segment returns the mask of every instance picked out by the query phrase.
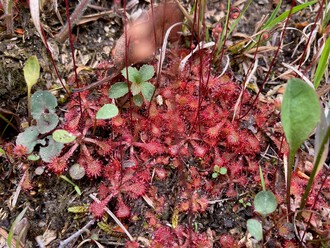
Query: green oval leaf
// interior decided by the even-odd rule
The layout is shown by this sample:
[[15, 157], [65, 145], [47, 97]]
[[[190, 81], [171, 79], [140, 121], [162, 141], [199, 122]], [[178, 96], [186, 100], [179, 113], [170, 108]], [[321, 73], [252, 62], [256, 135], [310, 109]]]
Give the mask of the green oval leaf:
[[222, 166], [219, 170], [219, 172], [222, 176], [223, 175], [227, 174], [227, 168], [223, 167]]
[[152, 84], [148, 82], [144, 82], [142, 85], [142, 93], [145, 99], [149, 102], [151, 101], [153, 95], [155, 90], [155, 86]]
[[41, 157], [36, 154], [32, 154], [28, 156], [28, 159], [31, 161], [36, 161], [40, 159], [40, 158]]
[[281, 119], [286, 138], [289, 144], [290, 148], [290, 153], [293, 152], [294, 153], [298, 150], [300, 146], [309, 136], [319, 121], [320, 119], [320, 106], [318, 98], [316, 93], [314, 89], [309, 86], [303, 81], [297, 78], [289, 79], [283, 98], [281, 114]]
[[27, 85], [31, 88], [37, 81], [39, 77], [40, 73], [40, 66], [38, 62], [38, 60], [36, 56], [33, 56], [29, 57], [25, 64], [23, 68], [24, 77]]
[[136, 106], [141, 107], [143, 103], [143, 98], [140, 94], [138, 95], [133, 96], [133, 101]]
[[58, 142], [61, 143], [65, 143], [63, 144], [69, 143], [75, 140], [76, 138], [77, 137], [67, 131], [62, 129], [58, 129], [60, 130], [55, 130], [52, 135], [53, 139]]
[[248, 220], [247, 221], [247, 228], [250, 233], [257, 241], [261, 241], [263, 239], [263, 235], [262, 226], [260, 222], [255, 219], [250, 219]]
[[101, 107], [98, 111], [96, 115], [96, 119], [109, 119], [114, 117], [118, 115], [119, 111], [117, 107], [115, 105], [111, 104], [105, 104], [105, 105]]
[[129, 91], [127, 83], [123, 82], [119, 82], [112, 85], [109, 91], [109, 97], [115, 99], [119, 98], [127, 94]]
[[141, 77], [142, 82], [148, 81], [150, 79], [154, 76], [154, 67], [150, 65], [144, 65], [140, 68], [139, 72]]
[[277, 207], [277, 201], [275, 195], [270, 191], [261, 191], [255, 196], [254, 201], [254, 205], [255, 211], [263, 215], [267, 215], [272, 213], [273, 212], [274, 212]]
[[217, 172], [213, 172], [212, 175], [213, 180], [214, 179], [218, 178], [218, 173]]

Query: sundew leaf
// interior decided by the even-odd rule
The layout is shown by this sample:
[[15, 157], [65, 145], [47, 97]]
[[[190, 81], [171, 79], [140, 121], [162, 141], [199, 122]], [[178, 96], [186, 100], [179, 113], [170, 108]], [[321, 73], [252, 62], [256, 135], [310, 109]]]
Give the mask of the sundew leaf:
[[54, 113], [57, 106], [57, 101], [56, 99], [50, 92], [46, 91], [36, 91], [31, 97], [31, 113], [34, 119], [38, 119], [42, 113]]
[[150, 65], [143, 65], [140, 69], [139, 71], [142, 83], [143, 82], [150, 80], [154, 75], [155, 71], [154, 72], [154, 67]]
[[130, 81], [134, 83], [139, 83], [143, 82], [141, 80], [140, 72], [135, 68], [130, 66], [127, 68], [128, 74], [128, 78], [126, 72], [126, 68], [125, 68], [121, 71], [123, 76]]
[[289, 79], [283, 98], [281, 114], [281, 119], [286, 138], [289, 144], [290, 148], [290, 153], [294, 153], [298, 150], [300, 146], [309, 136], [320, 120], [320, 107], [318, 97], [314, 89], [309, 86], [303, 81], [297, 78]]
[[55, 130], [52, 134], [53, 139], [57, 142], [62, 143], [64, 144], [69, 143], [75, 140], [76, 138], [76, 136], [63, 129], [57, 129], [59, 130]]
[[149, 102], [151, 101], [153, 95], [155, 90], [155, 86], [152, 84], [148, 82], [143, 82], [142, 87], [142, 93], [145, 99]]
[[250, 219], [248, 220], [247, 221], [247, 228], [250, 233], [257, 241], [261, 241], [263, 239], [263, 235], [262, 226], [260, 222], [255, 219]]
[[325, 71], [327, 68], [329, 63], [330, 45], [330, 38], [329, 36], [324, 45], [324, 47], [320, 57], [314, 77], [314, 85], [315, 89], [317, 89], [321, 81]]
[[36, 84], [40, 75], [40, 65], [39, 65], [37, 57], [35, 55], [30, 57], [29, 57], [24, 66], [23, 69], [24, 76], [26, 83], [30, 89], [34, 84]]
[[105, 104], [105, 105], [101, 107], [98, 111], [96, 115], [96, 119], [109, 119], [114, 117], [118, 115], [119, 111], [117, 107], [113, 104]]
[[275, 210], [277, 207], [277, 201], [275, 195], [270, 191], [261, 191], [255, 196], [254, 201], [254, 205], [255, 211], [259, 213], [264, 216], [270, 214], [275, 211]]
[[121, 97], [127, 94], [129, 91], [127, 83], [123, 82], [119, 82], [112, 85], [109, 91], [109, 97], [113, 99], [116, 99]]

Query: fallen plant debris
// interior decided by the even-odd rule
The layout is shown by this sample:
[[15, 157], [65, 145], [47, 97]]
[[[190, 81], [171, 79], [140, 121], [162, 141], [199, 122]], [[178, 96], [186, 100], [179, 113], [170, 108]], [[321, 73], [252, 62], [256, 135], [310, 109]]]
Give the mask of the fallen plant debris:
[[[290, 22], [294, 13], [309, 13], [308, 6], [315, 11], [315, 20], [323, 29], [322, 44], [328, 43], [327, 30], [320, 13], [327, 19], [330, 11], [324, 7], [324, 1], [312, 1], [297, 5], [278, 2], [271, 15], [252, 28], [253, 35], [242, 40], [231, 37], [241, 19], [259, 18], [249, 6], [263, 10], [253, 0], [234, 3], [196, 1], [191, 6], [165, 0], [156, 5], [151, 1], [147, 10], [130, 22], [122, 16], [124, 27], [113, 49], [111, 60], [86, 58], [79, 45], [87, 26], [79, 26], [69, 31], [72, 53], [76, 55], [68, 65], [70, 73], [66, 78], [67, 86], [77, 83], [70, 95], [64, 96], [58, 88], [46, 90], [35, 81], [43, 81], [46, 73], [45, 60], [40, 55], [27, 57], [31, 77], [28, 92], [35, 86], [28, 109], [32, 118], [26, 117], [29, 128], [16, 127], [21, 133], [0, 139], [0, 235], [4, 236], [9, 247], [19, 243], [26, 247], [187, 247], [327, 247], [330, 238], [329, 171], [327, 156], [329, 137], [328, 91], [323, 92], [321, 106], [314, 83], [326, 85], [327, 67], [325, 61], [329, 55], [326, 48], [318, 64], [315, 55], [310, 65], [316, 74], [306, 74], [301, 68], [311, 55], [305, 50], [297, 50], [297, 61], [301, 58], [300, 66], [289, 65], [290, 58], [284, 54], [290, 41]], [[292, 68], [295, 76], [312, 82], [310, 86], [300, 79], [292, 78], [285, 84], [276, 77], [283, 73], [283, 69]], [[90, 8], [103, 10], [111, 3], [100, 1], [100, 7], [83, 0], [78, 7], [89, 13]], [[181, 22], [170, 33], [168, 41], [174, 43], [166, 49], [165, 33], [174, 24]], [[306, 36], [294, 44], [317, 43], [317, 37], [310, 39]], [[23, 231], [12, 234], [18, 224], [23, 226]], [[10, 119], [2, 119], [6, 125], [13, 126]], [[76, 64], [86, 60], [91, 67]], [[124, 0], [122, 8], [126, 16], [127, 4]], [[41, 26], [42, 40], [47, 40]], [[212, 7], [220, 12], [212, 15]], [[188, 10], [183, 15], [182, 6]], [[98, 28], [101, 33], [108, 28]], [[315, 128], [315, 140], [311, 134]], [[90, 84], [91, 78], [98, 82]]]

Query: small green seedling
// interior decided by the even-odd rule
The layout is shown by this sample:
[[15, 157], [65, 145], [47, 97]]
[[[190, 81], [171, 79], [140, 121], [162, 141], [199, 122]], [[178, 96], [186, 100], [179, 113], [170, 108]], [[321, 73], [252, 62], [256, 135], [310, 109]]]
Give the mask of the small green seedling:
[[251, 203], [247, 201], [243, 198], [240, 198], [239, 201], [239, 203], [243, 205], [244, 208], [252, 206], [251, 205]]
[[78, 195], [81, 195], [82, 194], [80, 188], [68, 178], [66, 176], [62, 175], [60, 175], [60, 178], [64, 180], [73, 186], [75, 191], [76, 191]]
[[24, 75], [25, 81], [27, 85], [28, 103], [28, 118], [30, 122], [31, 120], [31, 90], [33, 85], [37, 83], [40, 73], [40, 66], [38, 62], [38, 60], [36, 56], [31, 56], [26, 62], [23, 68]]
[[227, 168], [223, 167], [219, 167], [218, 165], [215, 165], [213, 170], [212, 177], [214, 179], [218, 178], [220, 174], [221, 175], [226, 175], [227, 173]]
[[124, 68], [121, 73], [127, 79], [132, 83], [129, 86], [127, 82], [118, 82], [111, 86], [109, 93], [109, 97], [115, 99], [119, 98], [125, 95], [130, 91], [133, 96], [133, 101], [138, 107], [142, 106], [143, 102], [143, 97], [146, 101], [150, 102], [155, 90], [155, 86], [148, 82], [154, 75], [154, 67], [149, 65], [144, 65], [138, 70], [133, 67]]
[[[276, 210], [277, 206], [277, 201], [275, 196], [271, 191], [267, 191], [265, 185], [264, 179], [261, 167], [259, 166], [260, 177], [261, 179], [261, 183], [263, 190], [256, 195], [254, 201], [253, 205], [256, 212], [257, 212], [261, 215], [263, 219], [268, 215], [272, 213]], [[258, 220], [254, 219], [249, 219], [247, 222], [247, 228], [251, 235], [258, 241], [262, 241], [263, 239], [263, 234], [262, 225]]]

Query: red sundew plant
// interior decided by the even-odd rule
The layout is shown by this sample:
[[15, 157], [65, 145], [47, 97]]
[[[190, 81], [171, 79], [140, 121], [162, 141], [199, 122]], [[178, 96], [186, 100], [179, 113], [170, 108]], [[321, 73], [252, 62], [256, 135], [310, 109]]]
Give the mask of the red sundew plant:
[[[187, 173], [182, 172], [185, 179], [183, 191], [187, 190], [192, 191], [192, 205], [182, 198], [183, 211], [205, 211], [207, 204], [207, 198], [220, 192], [215, 192], [208, 196], [199, 196], [197, 189], [203, 187], [210, 180], [214, 164], [228, 168], [229, 183], [223, 186], [229, 190], [227, 195], [235, 196], [234, 189], [240, 189], [247, 181], [243, 179], [249, 174], [247, 157], [250, 165], [261, 149], [257, 136], [243, 125], [247, 120], [232, 120], [232, 110], [241, 89], [236, 83], [230, 81], [228, 77], [218, 79], [211, 75], [199, 109], [198, 104], [199, 85], [192, 74], [184, 80], [162, 81], [154, 95], [162, 98], [163, 104], [156, 103], [155, 97], [150, 104], [150, 108], [146, 105], [139, 108], [131, 106], [129, 109], [121, 108], [120, 115], [109, 121], [97, 121], [96, 124], [99, 129], [108, 131], [110, 137], [102, 141], [87, 137], [93, 126], [96, 111], [102, 98], [107, 98], [101, 95], [94, 99], [88, 99], [87, 93], [81, 93], [83, 114], [79, 113], [80, 109], [73, 98], [68, 104], [68, 111], [65, 116], [68, 122], [66, 128], [75, 134], [81, 129], [84, 137], [80, 139], [80, 163], [87, 168], [87, 175], [94, 177], [102, 176], [105, 180], [99, 192], [103, 199], [108, 199], [109, 195], [118, 199], [117, 203], [128, 211], [127, 207], [124, 203], [125, 195], [132, 199], [142, 195], [146, 192], [145, 185], [150, 179], [150, 174], [155, 164], [153, 161], [162, 166], [167, 165], [169, 158], [175, 159], [180, 165], [184, 159], [199, 158], [203, 160], [201, 167], [205, 172], [202, 176], [193, 168]], [[64, 155], [54, 160], [51, 166], [58, 172], [63, 171], [62, 163], [54, 163], [66, 160], [70, 155]], [[260, 104], [254, 109], [259, 112], [272, 114], [269, 106]], [[196, 116], [191, 115], [192, 111], [197, 111], [200, 117], [195, 128], [193, 128]], [[198, 63], [193, 63], [192, 71], [197, 71]], [[108, 156], [108, 163], [99, 154]], [[76, 145], [67, 152], [72, 155]], [[96, 152], [96, 147], [101, 148], [102, 152]], [[249, 102], [243, 99], [243, 106]], [[263, 132], [268, 123], [263, 124]], [[228, 184], [236, 184], [239, 188], [232, 186]], [[174, 57], [172, 65], [176, 64]], [[170, 64], [166, 70], [171, 70]], [[211, 187], [206, 192], [212, 192]], [[121, 213], [122, 218], [127, 215]], [[163, 179], [167, 174], [162, 174]], [[96, 216], [100, 215], [97, 211]]]

